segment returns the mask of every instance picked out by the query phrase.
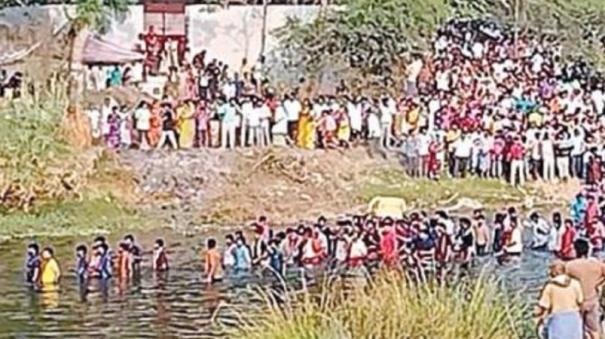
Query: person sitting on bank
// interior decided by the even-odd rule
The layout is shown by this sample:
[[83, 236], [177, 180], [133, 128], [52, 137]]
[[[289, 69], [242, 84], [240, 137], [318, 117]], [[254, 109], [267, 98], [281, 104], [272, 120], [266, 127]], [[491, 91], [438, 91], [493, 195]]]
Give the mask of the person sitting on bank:
[[580, 312], [580, 306], [584, 302], [584, 298], [581, 285], [577, 280], [565, 273], [565, 265], [562, 261], [558, 260], [551, 264], [549, 269], [550, 278], [543, 288], [541, 292], [535, 314], [537, 318], [538, 327], [542, 327], [544, 338], [553, 339], [583, 339], [582, 322], [582, 318]]

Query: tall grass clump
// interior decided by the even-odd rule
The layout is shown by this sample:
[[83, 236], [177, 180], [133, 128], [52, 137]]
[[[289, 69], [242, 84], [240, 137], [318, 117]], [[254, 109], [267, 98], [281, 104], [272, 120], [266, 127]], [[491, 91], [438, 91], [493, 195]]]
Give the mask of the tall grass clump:
[[528, 327], [526, 305], [517, 297], [506, 294], [493, 282], [481, 277], [473, 281], [463, 281], [448, 285], [436, 283], [415, 284], [400, 276], [382, 275], [373, 280], [370, 286], [342, 289], [335, 285], [324, 286], [318, 294], [298, 296], [289, 291], [287, 296], [279, 298], [271, 297], [269, 292], [265, 294], [265, 304], [254, 312], [245, 311], [237, 312], [240, 316], [240, 322], [231, 337], [255, 339], [292, 339], [401, 338], [418, 338], [447, 339], [458, 338], [505, 339], [524, 338]]

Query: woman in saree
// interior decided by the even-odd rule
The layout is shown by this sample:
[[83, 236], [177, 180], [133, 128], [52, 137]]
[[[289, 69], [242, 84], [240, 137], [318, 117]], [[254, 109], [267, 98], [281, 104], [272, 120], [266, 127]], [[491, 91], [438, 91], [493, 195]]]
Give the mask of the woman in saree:
[[347, 148], [350, 146], [351, 134], [350, 121], [348, 115], [344, 109], [337, 110], [335, 115], [337, 126], [336, 136], [339, 146]]
[[191, 100], [186, 100], [176, 109], [177, 117], [177, 122], [179, 137], [179, 144], [180, 148], [185, 149], [189, 149], [193, 147], [195, 139], [196, 131], [196, 126], [195, 115], [196, 111], [195, 106]]
[[316, 125], [312, 115], [313, 108], [311, 103], [309, 99], [305, 99], [303, 103], [303, 107], [298, 121], [297, 146], [304, 149], [314, 149], [315, 145]]
[[121, 134], [120, 133], [120, 120], [118, 112], [118, 107], [113, 105], [112, 111], [107, 118], [107, 122], [109, 127], [109, 132], [106, 137], [106, 144], [108, 148], [115, 149], [119, 149], [121, 141], [120, 138]]
[[156, 99], [151, 106], [150, 129], [148, 135], [150, 146], [155, 149], [160, 139], [162, 131], [161, 106], [161, 102]]

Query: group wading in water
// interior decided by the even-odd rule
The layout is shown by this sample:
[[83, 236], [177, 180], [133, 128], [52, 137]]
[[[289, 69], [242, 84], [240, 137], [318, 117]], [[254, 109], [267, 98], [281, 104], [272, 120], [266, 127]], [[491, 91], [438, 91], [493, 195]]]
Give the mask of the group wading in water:
[[[602, 196], [591, 190], [577, 195], [571, 203], [569, 216], [555, 211], [549, 217], [533, 211], [524, 220], [513, 206], [488, 217], [480, 208], [467, 215], [452, 215], [443, 210], [432, 212], [421, 210], [403, 214], [400, 218], [359, 215], [344, 217], [331, 221], [321, 216], [315, 223], [302, 223], [286, 227], [271, 225], [267, 217], [261, 217], [248, 228], [227, 235], [221, 240], [206, 238], [204, 249], [200, 255], [201, 281], [209, 285], [228, 280], [245, 281], [255, 275], [276, 278], [283, 282], [289, 272], [303, 272], [307, 276], [325, 272], [345, 276], [361, 276], [367, 279], [378, 270], [392, 270], [404, 272], [418, 284], [435, 279], [445, 283], [457, 276], [468, 276], [472, 269], [480, 269], [488, 257], [494, 257], [499, 265], [515, 265], [523, 261], [523, 253], [528, 250], [550, 252], [555, 260], [549, 267], [550, 277], [540, 294], [535, 313], [542, 330], [552, 339], [581, 339], [582, 335], [592, 333], [592, 338], [599, 338], [601, 313], [598, 295], [601, 286], [605, 281], [605, 264], [595, 258], [602, 251], [605, 238], [605, 204]], [[141, 266], [147, 266], [158, 277], [175, 268], [169, 265], [169, 249], [161, 238], [154, 241], [152, 252], [145, 252], [132, 235], [127, 235], [118, 244], [114, 251], [104, 237], [96, 237], [89, 250], [86, 245], [78, 245], [75, 249], [76, 260], [73, 272], [80, 284], [86, 286], [92, 282], [114, 280], [121, 284], [127, 284], [142, 273]], [[63, 273], [51, 247], [40, 250], [39, 244], [33, 243], [28, 246], [25, 268], [25, 281], [43, 292], [48, 285], [58, 287]]]

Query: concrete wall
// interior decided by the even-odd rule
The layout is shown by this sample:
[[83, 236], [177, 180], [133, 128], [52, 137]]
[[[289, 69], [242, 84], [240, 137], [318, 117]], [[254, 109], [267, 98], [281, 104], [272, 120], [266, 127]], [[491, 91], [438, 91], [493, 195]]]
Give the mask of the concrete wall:
[[[239, 68], [242, 58], [247, 58], [252, 62], [258, 57], [261, 47], [262, 17], [262, 6], [232, 6], [227, 9], [215, 6], [193, 5], [186, 8], [189, 25], [188, 39], [192, 55], [204, 49], [208, 52], [208, 57], [222, 60], [234, 68]], [[55, 26], [62, 25], [66, 21], [63, 6], [45, 6], [29, 8], [10, 8], [0, 11], [0, 48], [16, 48], [19, 39], [14, 39], [16, 33], [28, 36], [27, 41], [34, 43], [37, 38], [32, 27], [38, 27], [42, 23], [50, 23]], [[143, 32], [143, 6], [130, 6], [130, 11], [122, 22], [114, 21], [105, 36], [109, 39], [125, 46], [132, 47], [142, 42], [138, 39], [138, 35]], [[310, 20], [317, 14], [319, 7], [315, 6], [284, 6], [277, 5], [268, 7], [267, 31], [270, 32], [286, 23], [288, 17], [296, 17], [306, 20]], [[276, 46], [277, 42], [273, 34], [268, 34], [267, 39], [267, 52]]]

